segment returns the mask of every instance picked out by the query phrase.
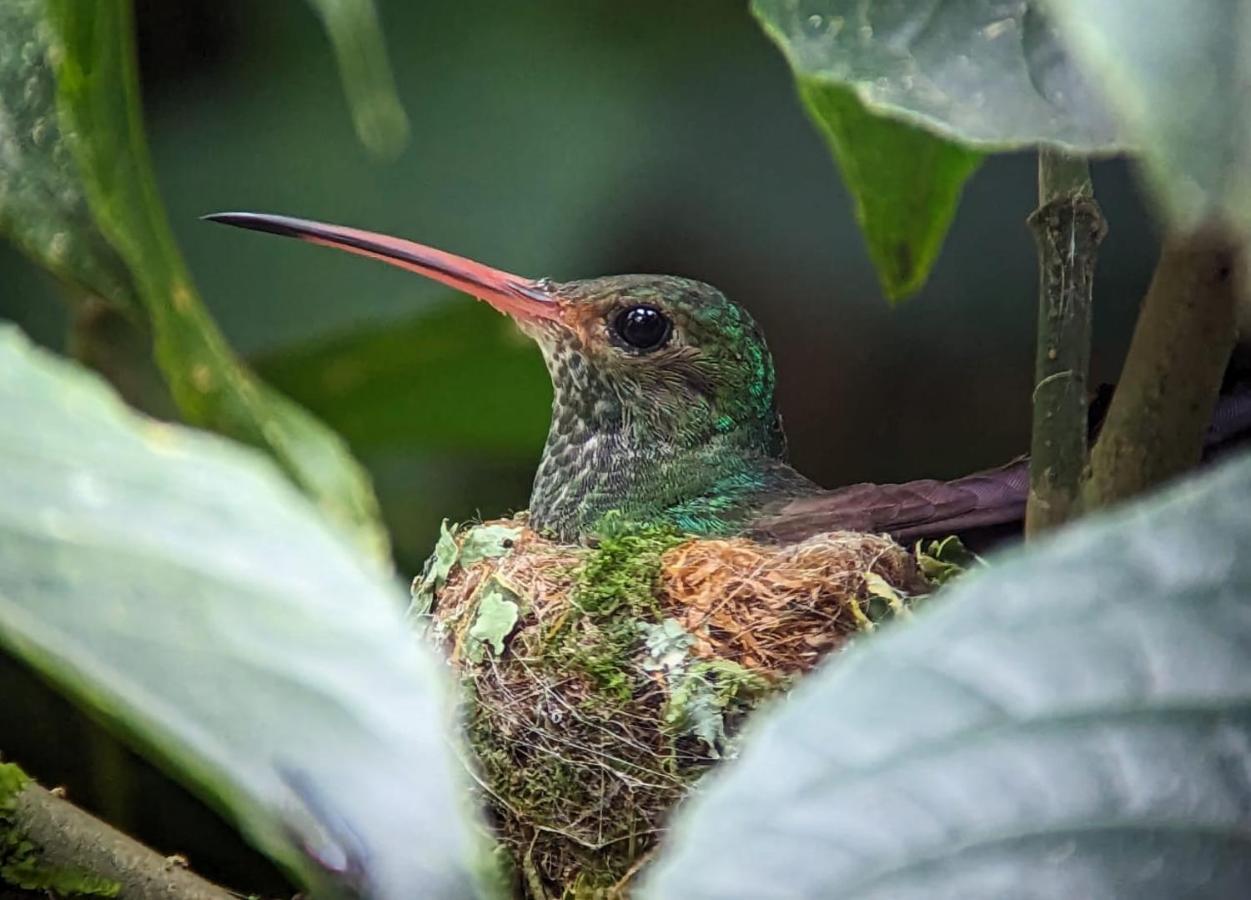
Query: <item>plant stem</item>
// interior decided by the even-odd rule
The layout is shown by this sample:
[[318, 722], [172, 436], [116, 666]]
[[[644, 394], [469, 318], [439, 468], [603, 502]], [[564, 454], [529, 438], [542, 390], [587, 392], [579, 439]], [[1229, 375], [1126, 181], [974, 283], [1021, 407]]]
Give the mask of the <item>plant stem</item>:
[[[120, 886], [119, 896], [135, 900], [236, 900], [233, 894], [205, 880], [34, 783], [28, 781], [8, 803], [7, 818], [0, 816], [0, 847], [18, 848], [26, 857], [22, 871], [31, 877], [63, 886], [62, 881], [72, 884], [74, 879], [102, 881]], [[22, 897], [21, 889], [0, 879], [0, 892]]]
[[1087, 159], [1046, 148], [1039, 150], [1039, 206], [1028, 219], [1035, 236], [1039, 260], [1039, 305], [1030, 471], [1030, 488], [1026, 512], [1026, 536], [1063, 523], [1077, 512], [1087, 455], [1087, 402], [1093, 277], [1098, 247], [1106, 232], [1106, 224], [1094, 196]]
[[173, 421], [178, 419], [178, 412], [152, 356], [151, 337], [120, 308], [93, 295], [84, 294], [72, 298], [71, 312], [72, 317], [68, 343], [68, 351], [74, 358], [97, 371], [109, 381], [129, 405], [154, 417]]
[[1193, 466], [1200, 460], [1204, 438], [1235, 340], [1236, 305], [1245, 286], [1241, 245], [1232, 231], [1212, 222], [1187, 233], [1170, 235], [1165, 241], [1152, 282], [1142, 306], [1122, 375], [1091, 458], [1090, 474], [1082, 497], [1087, 508], [1096, 508], [1130, 497]]

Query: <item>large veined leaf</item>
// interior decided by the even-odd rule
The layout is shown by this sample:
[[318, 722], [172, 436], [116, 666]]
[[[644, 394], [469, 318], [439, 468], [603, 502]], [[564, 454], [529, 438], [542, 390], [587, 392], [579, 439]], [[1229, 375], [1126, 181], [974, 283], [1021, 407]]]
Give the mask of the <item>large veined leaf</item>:
[[385, 571], [345, 542], [263, 456], [214, 436], [156, 422], [132, 413], [99, 379], [32, 346], [13, 328], [0, 331], [0, 643], [93, 711], [110, 720], [212, 800], [259, 845], [311, 887], [332, 896], [347, 888], [383, 898], [471, 896], [475, 846], [444, 728], [448, 717], [439, 672], [403, 621], [404, 593]]
[[156, 358], [184, 419], [269, 450], [288, 472], [332, 516], [356, 532], [373, 553], [384, 553], [386, 544], [369, 480], [338, 437], [297, 406], [257, 381], [234, 357], [195, 291], [163, 214], [144, 139], [134, 52], [130, 0], [14, 0], [0, 8], [0, 168], [0, 226], [32, 256], [66, 278], [146, 319], [153, 335]]
[[774, 0], [752, 0], [753, 11], [771, 37], [779, 44], [797, 75], [850, 87], [870, 109], [917, 124], [967, 145], [990, 149], [1008, 149], [1047, 143], [1085, 152], [1113, 151], [1122, 145], [1117, 126], [1041, 12], [1036, 0]]
[[751, 10], [791, 64], [808, 112], [829, 143], [855, 202], [858, 220], [885, 291], [893, 300], [917, 291], [927, 278], [955, 211], [963, 183], [976, 168], [980, 152], [1049, 143], [1088, 152], [1119, 148], [1117, 128], [1032, 0], [755, 0]]
[[1242, 457], [1221, 470], [1106, 518], [1077, 525], [954, 585], [912, 620], [852, 649], [805, 683], [744, 741], [744, 750], [683, 813], [645, 897], [1115, 898], [1240, 897], [1251, 895], [1251, 577], [1251, 458]]
[[1177, 223], [1186, 228], [1211, 217], [1229, 219], [1251, 234], [1251, 95], [1246, 86], [1251, 73], [1251, 16], [1245, 3], [1222, 0], [1200, 0], [1179, 6], [1166, 0], [1046, 0], [1078, 59], [1098, 76], [1141, 151], [1154, 188]]
[[983, 155], [939, 138], [916, 126], [883, 117], [868, 111], [850, 88], [802, 76], [798, 79], [800, 93], [810, 117], [825, 137], [843, 173], [871, 257], [887, 297], [898, 300], [920, 289], [932, 268], [957, 207], [963, 185], [980, 164]]

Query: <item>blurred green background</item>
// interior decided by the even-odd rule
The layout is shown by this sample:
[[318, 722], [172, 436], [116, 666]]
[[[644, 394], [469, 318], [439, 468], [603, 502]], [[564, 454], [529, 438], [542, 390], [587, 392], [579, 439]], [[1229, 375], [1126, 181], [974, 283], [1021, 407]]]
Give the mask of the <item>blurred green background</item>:
[[[305, 3], [189, 0], [175, 4], [149, 0], [137, 4], [145, 105], [158, 174], [174, 226], [206, 301], [233, 345], [273, 381], [341, 430], [374, 474], [403, 570], [420, 565], [442, 516], [494, 515], [523, 505], [544, 433], [549, 390], [537, 356], [498, 315], [423, 280], [348, 256], [201, 223], [197, 216], [223, 208], [278, 211], [395, 232], [526, 274], [562, 279], [620, 272], [667, 272], [707, 280], [748, 306], [764, 325], [779, 364], [780, 399], [798, 466], [824, 484], [953, 475], [1011, 457], [1027, 445], [1035, 282], [1033, 242], [1023, 220], [1034, 204], [1033, 160], [1028, 155], [993, 157], [971, 183], [932, 280], [921, 295], [892, 310], [883, 300], [834, 165], [801, 111], [787, 66], [739, 3], [697, 2], [380, 2], [380, 13], [413, 134], [401, 156], [386, 163], [370, 156], [356, 138], [325, 36]], [[1113, 379], [1153, 257], [1154, 236], [1123, 163], [1099, 165], [1096, 185], [1113, 228], [1100, 257], [1095, 379]], [[64, 343], [66, 312], [53, 282], [6, 248], [0, 250], [0, 312], [54, 347]]]
[[[993, 156], [971, 182], [933, 277], [920, 295], [892, 310], [883, 299], [833, 162], [799, 106], [789, 69], [740, 3], [558, 0], [522, 3], [379, 0], [380, 14], [413, 134], [399, 158], [379, 162], [358, 143], [325, 35], [306, 3], [295, 0], [139, 0], [137, 8], [147, 124], [165, 202], [202, 294], [230, 341], [261, 373], [340, 430], [373, 473], [403, 574], [419, 568], [443, 517], [493, 516], [524, 505], [547, 423], [549, 388], [538, 355], [493, 311], [413, 276], [343, 254], [201, 223], [201, 214], [230, 208], [282, 212], [397, 233], [528, 275], [565, 279], [622, 272], [666, 272], [710, 281], [747, 306], [764, 326], [778, 361], [780, 398], [797, 467], [824, 484], [950, 476], [1003, 461], [1027, 447], [1035, 317], [1035, 249], [1024, 221], [1035, 202], [1033, 155]], [[205, 875], [258, 889], [281, 883], [214, 818], [86, 725], [1, 659], [7, 751], [49, 783], [70, 782], [72, 798], [113, 818], [164, 849], [188, 850]], [[1096, 294], [1095, 380], [1114, 380], [1155, 255], [1156, 235], [1124, 162], [1098, 164], [1095, 186], [1112, 228], [1102, 250]], [[69, 316], [56, 282], [0, 244], [0, 317], [15, 319], [40, 342], [64, 348]]]

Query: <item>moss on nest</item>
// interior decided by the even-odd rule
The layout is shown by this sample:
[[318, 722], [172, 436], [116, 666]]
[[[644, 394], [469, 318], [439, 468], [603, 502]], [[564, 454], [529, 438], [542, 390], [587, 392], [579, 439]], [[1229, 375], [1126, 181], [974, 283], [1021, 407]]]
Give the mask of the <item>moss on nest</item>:
[[909, 599], [929, 589], [913, 555], [885, 537], [833, 532], [790, 546], [761, 545], [746, 539], [690, 539], [664, 527], [636, 527], [610, 520], [591, 547], [573, 547], [548, 542], [516, 519], [445, 531], [425, 573], [414, 585], [415, 607], [464, 685], [466, 730], [477, 759], [475, 776], [529, 896], [613, 896], [625, 888], [656, 842], [670, 809], [719, 758], [734, 752], [734, 736], [748, 712], [878, 619], [905, 611]]

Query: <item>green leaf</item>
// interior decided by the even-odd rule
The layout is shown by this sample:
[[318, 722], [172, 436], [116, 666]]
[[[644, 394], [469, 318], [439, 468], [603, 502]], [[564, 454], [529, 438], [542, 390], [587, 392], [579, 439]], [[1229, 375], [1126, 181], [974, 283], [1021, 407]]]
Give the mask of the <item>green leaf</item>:
[[664, 722], [668, 731], [673, 734], [694, 736], [704, 742], [711, 756], [716, 758], [736, 749], [737, 739], [731, 740], [725, 729], [725, 714], [733, 709], [741, 716], [770, 685], [766, 678], [730, 660], [696, 660], [688, 669], [684, 664], [675, 667], [667, 673], [669, 696], [664, 709]]
[[434, 593], [448, 583], [448, 574], [457, 563], [457, 559], [460, 555], [460, 546], [457, 542], [457, 534], [454, 529], [448, 527], [448, 518], [439, 523], [439, 541], [434, 546], [434, 552], [425, 565], [425, 573], [419, 586], [414, 589], [414, 593], [428, 593], [430, 600], [434, 601]]
[[135, 313], [141, 309], [126, 265], [96, 227], [78, 173], [71, 146], [56, 113], [56, 83], [48, 58], [53, 36], [45, 21], [46, 0], [8, 0], [0, 5], [0, 234], [12, 241], [24, 254], [56, 275]]
[[1251, 457], [1243, 456], [1221, 469], [1110, 516], [1087, 520], [964, 578], [934, 598], [907, 625], [894, 625], [830, 662], [747, 732], [741, 757], [717, 774], [684, 810], [642, 896], [652, 898], [796, 896], [877, 898], [1243, 896], [1251, 879], [1251, 572]]
[[918, 541], [914, 548], [914, 552], [921, 574], [932, 584], [940, 586], [961, 576], [984, 563], [980, 557], [966, 548], [957, 536], [951, 535], [940, 540]]
[[1124, 146], [1114, 122], [1040, 12], [1037, 0], [1009, 3], [998, 0], [780, 0], [753, 0], [751, 9], [767, 33], [781, 48], [798, 78], [848, 87], [870, 110], [914, 124], [961, 143], [987, 150], [1013, 149], [1045, 142], [1082, 152], [1109, 152]]
[[449, 451], [485, 454], [537, 454], [542, 447], [550, 415], [551, 385], [537, 349], [504, 318], [482, 304], [458, 297], [410, 320], [377, 327], [256, 360], [258, 370], [266, 380], [312, 410], [343, 435], [358, 452], [402, 450], [408, 452]]
[[504, 641], [516, 625], [519, 615], [519, 608], [515, 594], [493, 577], [485, 588], [479, 604], [476, 618], [468, 633], [469, 641], [469, 654], [471, 658], [480, 657], [483, 645], [489, 644], [496, 658], [504, 653]]
[[921, 128], [868, 112], [851, 88], [799, 76], [799, 90], [807, 110], [830, 146], [854, 201], [856, 215], [886, 295], [893, 300], [905, 297], [921, 289], [936, 259], [946, 233], [955, 214], [963, 184], [982, 162], [982, 154], [962, 148]]
[[[447, 581], [451, 569], [458, 564], [465, 568], [486, 559], [504, 555], [521, 534], [523, 529], [500, 525], [480, 525], [468, 529], [461, 540], [457, 539], [458, 527], [449, 527], [446, 518], [440, 525], [440, 535], [432, 555], [427, 559], [422, 574], [412, 583], [410, 613], [414, 617], [424, 616], [432, 610], [439, 591]], [[515, 622], [515, 618], [500, 637], [505, 636]]]
[[381, 157], [396, 157], [403, 148], [409, 133], [408, 119], [398, 98], [376, 9], [372, 0], [307, 0], [322, 21], [330, 37], [358, 136], [370, 151]]
[[[196, 293], [163, 214], [144, 136], [134, 55], [132, 11], [128, 0], [17, 0], [0, 10], [0, 189], [0, 225], [34, 256], [62, 276], [146, 318], [154, 337], [156, 357], [184, 419], [270, 451], [297, 483], [313, 496], [327, 513], [356, 532], [369, 552], [385, 555], [386, 545], [369, 479], [347, 451], [342, 440], [293, 403], [259, 383], [234, 357]], [[19, 128], [9, 153], [8, 122]]]
[[488, 558], [496, 558], [505, 554], [522, 532], [521, 528], [496, 524], [476, 526], [468, 531], [460, 548], [459, 562], [464, 568]]
[[1033, 0], [1009, 4], [996, 0], [752, 0], [752, 12], [789, 61], [807, 109], [835, 154], [855, 203], [856, 213], [884, 290], [894, 300], [919, 291], [933, 265], [955, 211], [962, 185], [981, 161], [981, 152], [1009, 150], [1046, 143], [1082, 152], [1111, 152], [1124, 147], [1117, 128]]
[[98, 715], [109, 720], [221, 807], [254, 842], [312, 887], [340, 896], [330, 881], [349, 882], [372, 898], [472, 896], [473, 832], [461, 809], [461, 782], [447, 748], [445, 694], [437, 666], [404, 625], [402, 592], [386, 573], [342, 540], [264, 456], [213, 436], [156, 422], [133, 413], [95, 377], [32, 346], [13, 328], [0, 329], [0, 613], [0, 642]]
[[665, 708], [664, 722], [667, 727], [678, 734], [693, 736], [704, 744], [710, 756], [715, 759], [722, 756], [728, 740], [725, 728], [724, 713], [724, 703], [719, 703], [715, 689], [702, 676], [682, 673], [675, 678], [671, 696]]
[[1251, 234], [1251, 93], [1247, 91], [1248, 62], [1251, 58], [1251, 22], [1244, 4], [1222, 0], [1202, 0], [1180, 7], [1166, 0], [1046, 0], [1075, 55], [1099, 78], [1143, 157], [1152, 187], [1177, 225], [1188, 229], [1209, 218], [1226, 218]]
[[683, 671], [690, 651], [695, 642], [694, 637], [676, 619], [666, 618], [661, 623], [655, 624], [640, 621], [639, 627], [647, 654], [640, 665], [645, 671], [662, 672]]

